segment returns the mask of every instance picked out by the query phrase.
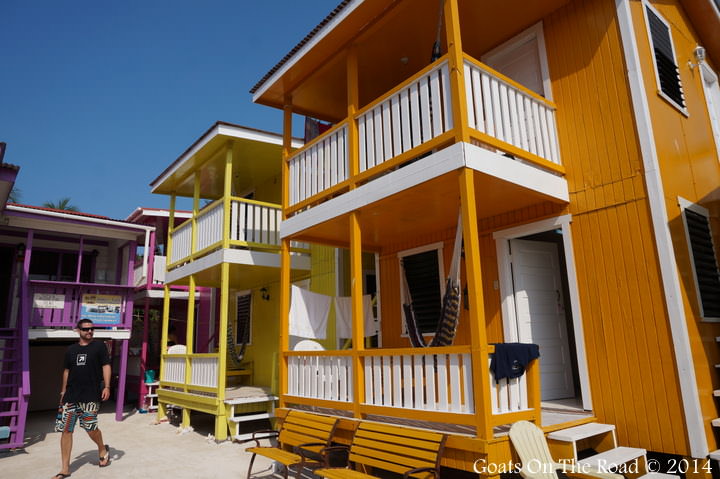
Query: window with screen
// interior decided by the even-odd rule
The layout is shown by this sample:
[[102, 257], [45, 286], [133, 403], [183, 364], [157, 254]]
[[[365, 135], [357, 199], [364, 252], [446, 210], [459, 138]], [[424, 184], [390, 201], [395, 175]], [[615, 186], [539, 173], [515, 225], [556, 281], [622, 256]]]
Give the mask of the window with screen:
[[710, 227], [709, 211], [697, 205], [689, 203], [683, 206], [683, 214], [691, 257], [702, 319], [715, 319], [720, 320], [720, 272]]
[[418, 329], [422, 333], [434, 333], [441, 315], [442, 293], [442, 275], [440, 259], [440, 249], [435, 248], [424, 251], [408, 254], [401, 254], [401, 274], [404, 274], [408, 290], [403, 289], [403, 303], [412, 305]]
[[645, 4], [645, 10], [657, 80], [660, 94], [673, 104], [684, 112], [686, 107], [684, 95], [672, 40], [670, 26], [652, 6]]

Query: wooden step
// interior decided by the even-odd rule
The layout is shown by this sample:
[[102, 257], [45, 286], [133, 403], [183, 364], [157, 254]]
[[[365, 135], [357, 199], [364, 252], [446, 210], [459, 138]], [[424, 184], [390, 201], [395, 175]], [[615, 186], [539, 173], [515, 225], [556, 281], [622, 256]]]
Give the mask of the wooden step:
[[[244, 441], [252, 438], [253, 433], [245, 433], [243, 434], [239, 434], [232, 436], [232, 439], [236, 441]], [[264, 439], [270, 437], [275, 436], [276, 435], [272, 433], [268, 433], [266, 434], [259, 434], [255, 437], [258, 439]]]
[[270, 395], [266, 396], [260, 396], [252, 397], [236, 398], [223, 401], [229, 405], [261, 403], [278, 400], [277, 396]]
[[259, 413], [253, 414], [244, 415], [229, 417], [228, 420], [236, 423], [245, 422], [264, 419], [268, 419], [274, 417], [274, 415], [270, 413]]
[[720, 461], [720, 450], [716, 450], [709, 453], [709, 458], [718, 461]]
[[646, 455], [646, 450], [641, 448], [634, 448], [622, 446], [582, 459], [578, 460], [578, 464], [586, 464], [600, 470], [612, 469], [635, 460]]
[[716, 418], [711, 421], [712, 426], [716, 427], [720, 427], [720, 418]]
[[547, 437], [558, 441], [569, 442], [575, 442], [604, 433], [615, 431], [615, 426], [613, 425], [597, 423], [588, 423], [577, 426], [552, 432]]

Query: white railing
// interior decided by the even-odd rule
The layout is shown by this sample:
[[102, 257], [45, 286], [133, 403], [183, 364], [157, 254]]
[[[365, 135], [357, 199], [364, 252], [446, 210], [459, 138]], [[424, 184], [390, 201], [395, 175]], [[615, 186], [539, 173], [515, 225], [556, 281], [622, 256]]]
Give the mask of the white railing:
[[341, 402], [353, 402], [353, 389], [352, 360], [351, 356], [305, 355], [293, 355], [288, 358], [288, 394], [293, 396], [329, 400]]
[[201, 251], [206, 248], [222, 240], [223, 224], [224, 212], [223, 203], [220, 201], [211, 208], [200, 213], [197, 218], [196, 235], [196, 245], [197, 251]]
[[290, 196], [289, 201], [290, 205], [296, 204], [316, 194], [348, 179], [347, 124], [343, 124], [317, 141], [309, 147], [298, 152], [289, 159], [289, 190]]
[[372, 405], [440, 412], [465, 413], [470, 414], [474, 412], [471, 357], [469, 353], [460, 353], [381, 355], [365, 356], [365, 403]]
[[153, 271], [153, 284], [164, 284], [165, 282], [166, 264], [167, 260], [166, 256], [162, 256], [157, 255], [154, 256]]
[[214, 388], [218, 386], [218, 357], [214, 356], [210, 357], [206, 356], [197, 357], [193, 356], [191, 359], [191, 377], [190, 386], [197, 386], [210, 387]]
[[191, 221], [186, 221], [184, 224], [172, 232], [172, 240], [171, 263], [174, 263], [182, 259], [189, 257], [191, 252], [192, 225]]
[[555, 117], [555, 109], [545, 101], [522, 90], [498, 76], [489, 67], [466, 60], [464, 64], [465, 87], [470, 127], [497, 139], [552, 162], [556, 164], [560, 164]]
[[359, 141], [360, 172], [367, 170], [426, 142], [453, 128], [448, 67], [447, 60], [410, 83], [391, 96], [370, 109], [357, 116]]
[[526, 375], [522, 375], [520, 378], [512, 379], [503, 379], [496, 383], [493, 373], [490, 371], [490, 392], [492, 411], [493, 414], [501, 414], [522, 411], [526, 411], [530, 409], [528, 402], [527, 393]]
[[260, 203], [233, 200], [231, 204], [231, 224], [230, 239], [253, 243], [257, 243], [275, 246], [280, 245], [279, 228], [281, 220], [281, 211], [279, 207], [269, 205]]
[[185, 382], [186, 355], [179, 355], [177, 356], [166, 356], [164, 359], [164, 363], [163, 376], [161, 380], [166, 382], [181, 383], [181, 384]]

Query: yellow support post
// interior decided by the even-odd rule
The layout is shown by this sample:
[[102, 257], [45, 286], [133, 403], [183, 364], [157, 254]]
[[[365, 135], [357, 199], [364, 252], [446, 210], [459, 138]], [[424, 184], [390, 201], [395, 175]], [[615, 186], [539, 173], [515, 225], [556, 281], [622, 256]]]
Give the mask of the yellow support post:
[[[289, 350], [289, 319], [290, 297], [290, 271], [291, 267], [290, 248], [290, 240], [282, 238], [280, 245], [280, 273], [279, 322], [280, 326], [278, 364], [278, 381], [279, 407], [286, 407], [284, 396], [288, 391], [287, 381], [288, 377], [288, 360], [284, 353]], [[286, 97], [283, 112], [283, 138], [282, 161], [282, 220], [286, 219], [286, 209], [289, 205], [289, 185], [288, 181], [289, 169], [288, 162], [292, 145], [292, 106], [290, 97]]]
[[232, 186], [233, 159], [232, 142], [229, 140], [226, 146], [225, 159], [224, 181], [223, 192], [223, 220], [222, 245], [223, 249], [230, 249], [231, 208]]
[[[192, 364], [191, 357], [193, 353], [194, 335], [195, 309], [195, 292], [196, 288], [194, 275], [189, 275], [188, 299], [187, 310], [186, 333], [186, 355], [185, 366], [184, 391], [188, 393], [192, 375]], [[181, 425], [184, 429], [190, 426], [190, 409], [186, 407], [182, 407], [182, 421]]]
[[470, 142], [470, 133], [464, 79], [464, 64], [462, 47], [458, 0], [444, 0], [444, 13], [446, 32], [446, 38], [448, 50], [448, 63], [450, 78], [450, 83], [453, 117], [453, 123], [456, 134], [456, 141]]
[[471, 351], [473, 378], [473, 395], [475, 402], [476, 430], [478, 436], [485, 439], [493, 437], [491, 418], [489, 390], [490, 386], [489, 375], [488, 347], [484, 311], [484, 305], [479, 237], [477, 223], [476, 201], [473, 171], [467, 168], [462, 168], [459, 179], [466, 272], [468, 287], [469, 309], [469, 320], [471, 336]]
[[352, 45], [348, 50], [346, 69], [347, 69], [348, 115], [347, 149], [348, 157], [350, 185], [350, 190], [356, 187], [354, 180], [359, 172], [359, 137], [357, 124], [355, 116], [359, 107], [358, 65], [356, 46]]
[[220, 317], [218, 371], [218, 380], [217, 399], [218, 403], [215, 424], [215, 436], [216, 440], [221, 441], [227, 439], [227, 418], [224, 405], [227, 368], [228, 328], [229, 315], [230, 273], [230, 264], [224, 261], [221, 265], [220, 309]]
[[[170, 298], [170, 287], [166, 283], [163, 287], [164, 294], [163, 299], [163, 306], [161, 332], [161, 341], [160, 348], [161, 358], [158, 379], [158, 381], [163, 381], [165, 364], [162, 358], [163, 355], [167, 354], [167, 343], [169, 320]], [[164, 419], [167, 415], [165, 404], [158, 401], [158, 405], [157, 420]], [[171, 219], [173, 212], [171, 208]]]
[[364, 336], [363, 306], [362, 299], [363, 294], [362, 287], [362, 242], [358, 211], [350, 212], [349, 224], [350, 246], [351, 292], [353, 350], [354, 376], [354, 387], [353, 410], [355, 418], [361, 418], [360, 405], [365, 395], [364, 386], [364, 360], [359, 353], [365, 349], [363, 340]]

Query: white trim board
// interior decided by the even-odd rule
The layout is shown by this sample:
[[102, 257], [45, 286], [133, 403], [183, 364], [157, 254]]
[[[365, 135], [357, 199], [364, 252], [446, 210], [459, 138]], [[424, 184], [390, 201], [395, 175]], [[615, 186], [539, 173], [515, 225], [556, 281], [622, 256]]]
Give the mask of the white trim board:
[[592, 410], [592, 401], [581, 311], [570, 225], [571, 221], [571, 215], [564, 215], [559, 217], [547, 219], [494, 232], [493, 237], [496, 241], [496, 248], [499, 272], [501, 305], [503, 321], [503, 332], [507, 341], [517, 341], [517, 329], [510, 326], [515, 322], [507, 319], [516, 317], [514, 302], [512, 298], [513, 293], [512, 276], [510, 269], [510, 254], [508, 244], [509, 240], [560, 228], [563, 234], [563, 244], [566, 266], [565, 273], [567, 277], [576, 348], [578, 370], [583, 408], [587, 410]]
[[667, 223], [668, 219], [664, 192], [659, 170], [659, 164], [648, 101], [647, 92], [644, 86], [637, 41], [633, 26], [633, 19], [629, 0], [616, 0], [616, 9], [627, 72], [627, 76], [638, 135], [648, 197], [647, 203], [650, 210], [652, 224], [658, 255], [660, 272], [677, 367], [677, 377], [680, 385], [684, 417], [688, 433], [687, 437], [692, 457], [705, 458], [709, 452], [697, 385], [689, 337], [672, 241]]

